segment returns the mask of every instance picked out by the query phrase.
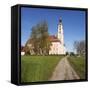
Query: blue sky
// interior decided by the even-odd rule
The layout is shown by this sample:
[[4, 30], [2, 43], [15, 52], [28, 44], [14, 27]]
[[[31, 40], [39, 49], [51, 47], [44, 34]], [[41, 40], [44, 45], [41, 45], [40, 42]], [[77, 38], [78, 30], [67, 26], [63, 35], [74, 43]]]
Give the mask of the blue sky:
[[23, 45], [23, 47], [28, 39], [29, 39], [31, 31], [32, 26], [33, 26], [40, 22], [44, 20], [47, 21], [48, 25], [48, 30], [50, 35], [54, 35], [57, 34], [57, 27], [59, 20], [60, 16], [62, 19], [63, 26], [64, 32], [64, 40], [66, 47], [67, 51], [73, 51], [73, 45], [74, 41], [79, 40], [84, 40], [85, 38], [85, 13], [84, 11], [80, 11], [64, 10], [48, 9], [34, 8], [28, 8], [28, 7], [26, 8], [22, 7], [21, 10], [21, 45]]

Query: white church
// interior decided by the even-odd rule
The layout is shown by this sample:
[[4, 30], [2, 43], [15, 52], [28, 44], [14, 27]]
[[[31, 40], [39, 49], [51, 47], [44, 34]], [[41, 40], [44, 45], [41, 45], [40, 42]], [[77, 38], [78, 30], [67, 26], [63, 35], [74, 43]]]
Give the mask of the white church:
[[[49, 55], [55, 55], [56, 54], [57, 55], [66, 54], [66, 51], [64, 41], [64, 35], [63, 30], [62, 19], [60, 17], [58, 25], [57, 35], [51, 35], [50, 34], [49, 39], [51, 42], [51, 47], [50, 45]], [[33, 46], [30, 44], [30, 39], [28, 45], [27, 43], [28, 47], [29, 47]], [[26, 53], [23, 51], [21, 51], [21, 55], [24, 55]], [[34, 51], [29, 51], [32, 52]]]
[[49, 54], [59, 54], [57, 55], [62, 54], [66, 54], [66, 51], [64, 41], [64, 35], [63, 30], [62, 19], [60, 18], [58, 25], [57, 35], [56, 36], [54, 35], [50, 36], [50, 40], [52, 44], [50, 48]]

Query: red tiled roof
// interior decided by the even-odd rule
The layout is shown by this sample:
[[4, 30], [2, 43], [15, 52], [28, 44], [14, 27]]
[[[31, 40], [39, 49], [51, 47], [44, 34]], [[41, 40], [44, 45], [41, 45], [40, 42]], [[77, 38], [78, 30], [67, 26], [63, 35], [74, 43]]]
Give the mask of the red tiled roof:
[[60, 41], [56, 36], [52, 35], [50, 37], [49, 35], [49, 40], [52, 42], [60, 42]]
[[[52, 35], [50, 35], [48, 39], [52, 42], [60, 42], [61, 44], [61, 42], [56, 36]], [[29, 44], [34, 40], [30, 39], [29, 39], [26, 44], [28, 44], [29, 42]]]

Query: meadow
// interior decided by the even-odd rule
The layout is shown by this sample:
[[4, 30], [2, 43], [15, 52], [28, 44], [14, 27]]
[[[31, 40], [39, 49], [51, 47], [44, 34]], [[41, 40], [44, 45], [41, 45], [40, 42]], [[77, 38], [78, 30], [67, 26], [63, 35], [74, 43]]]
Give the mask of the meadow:
[[54, 70], [54, 69], [63, 56], [33, 56], [27, 55], [29, 56], [24, 55], [26, 56], [21, 56], [21, 82], [32, 82], [45, 81], [49, 80], [49, 79], [51, 76]]
[[85, 79], [85, 66], [86, 68], [85, 64], [86, 66], [85, 61], [86, 63], [85, 59], [86, 60], [84, 56], [76, 57], [78, 56], [70, 56], [69, 58], [68, 56], [68, 61], [69, 61], [71, 65], [77, 73], [79, 75], [80, 79]]

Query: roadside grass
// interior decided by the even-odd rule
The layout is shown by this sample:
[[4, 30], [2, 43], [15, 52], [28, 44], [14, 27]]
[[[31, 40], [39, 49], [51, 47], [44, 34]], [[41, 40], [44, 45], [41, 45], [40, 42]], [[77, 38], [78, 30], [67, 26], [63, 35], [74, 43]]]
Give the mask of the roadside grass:
[[85, 57], [83, 56], [79, 57], [75, 56], [70, 56], [69, 55], [68, 60], [73, 68], [74, 68], [78, 75], [79, 75], [80, 79], [85, 79]]
[[21, 56], [21, 82], [31, 82], [44, 81], [48, 80], [51, 76], [53, 72], [54, 69], [60, 60], [63, 56]]

